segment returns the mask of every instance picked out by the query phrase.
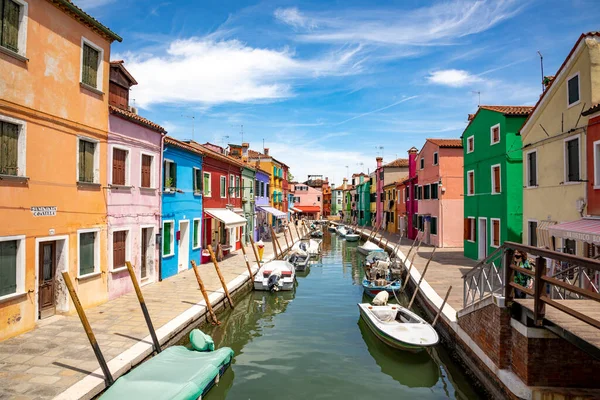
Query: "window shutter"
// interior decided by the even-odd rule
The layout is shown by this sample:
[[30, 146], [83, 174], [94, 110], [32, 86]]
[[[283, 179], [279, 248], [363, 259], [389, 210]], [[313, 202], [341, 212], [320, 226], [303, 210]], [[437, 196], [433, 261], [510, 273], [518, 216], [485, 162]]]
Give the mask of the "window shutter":
[[568, 168], [568, 181], [577, 181], [580, 179], [579, 174], [579, 156], [578, 147], [579, 140], [572, 140], [567, 143]]
[[172, 161], [169, 165], [170, 169], [170, 176], [172, 179], [172, 183], [173, 181], [172, 187], [175, 188], [177, 187], [177, 164], [173, 162]]
[[11, 175], [18, 175], [18, 138], [19, 126], [14, 124], [4, 122], [0, 122], [0, 174]]
[[127, 231], [119, 231], [113, 233], [113, 268], [115, 269], [120, 268], [125, 266], [126, 258], [126, 241]]
[[0, 296], [16, 293], [17, 285], [16, 277], [17, 271], [17, 253], [18, 243], [15, 239], [11, 241], [6, 241], [0, 242]]
[[126, 165], [126, 151], [119, 149], [113, 149], [113, 170], [112, 183], [116, 185], [125, 185], [126, 183], [125, 175]]
[[2, 19], [1, 45], [15, 52], [18, 52], [18, 35], [19, 25], [20, 5], [11, 0], [4, 0]]
[[151, 186], [151, 173], [152, 157], [148, 155], [142, 155], [142, 159], [141, 180], [141, 186], [146, 188], [150, 188]]
[[197, 220], [193, 222], [193, 226], [194, 230], [193, 235], [193, 246], [196, 247], [198, 246], [199, 240], [198, 242], [199, 230], [199, 220], [198, 222]]
[[203, 193], [206, 195], [210, 195], [211, 193], [211, 188], [210, 175], [206, 174], [204, 174], [204, 180]]
[[494, 240], [493, 242], [494, 246], [499, 246], [500, 239], [499, 222], [497, 221], [493, 221], [493, 230]]
[[90, 46], [84, 43], [83, 52], [83, 74], [82, 79], [84, 83], [92, 87], [97, 88], [97, 77], [99, 57], [99, 52]]
[[171, 243], [171, 223], [166, 223], [168, 224], [164, 224], [163, 231], [163, 255], [167, 255], [171, 253], [170, 245]]
[[501, 188], [500, 181], [500, 168], [498, 167], [494, 167], [494, 192], [496, 193], [500, 193]]
[[85, 145], [85, 155], [84, 153], [85, 161], [85, 182], [94, 182], [94, 158], [95, 144], [93, 143], [84, 141]]
[[95, 233], [86, 233], [80, 234], [80, 275], [84, 275], [89, 274], [94, 272], [94, 245]]
[[465, 218], [464, 220], [463, 233], [463, 237], [465, 240], [469, 240], [470, 238], [470, 234], [471, 230], [470, 223], [471, 220], [469, 218]]

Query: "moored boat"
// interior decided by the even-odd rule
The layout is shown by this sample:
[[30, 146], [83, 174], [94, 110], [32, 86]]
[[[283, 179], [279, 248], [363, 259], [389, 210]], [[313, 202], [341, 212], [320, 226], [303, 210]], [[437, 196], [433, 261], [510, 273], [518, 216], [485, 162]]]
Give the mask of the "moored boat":
[[295, 266], [286, 260], [273, 260], [261, 266], [254, 279], [254, 290], [277, 291], [281, 290], [286, 291], [294, 289], [295, 275]]
[[406, 308], [395, 304], [377, 306], [366, 303], [358, 303], [361, 316], [376, 336], [383, 342], [392, 347], [413, 352], [417, 352], [429, 347], [436, 345], [440, 339], [434, 328], [420, 317]]
[[379, 293], [383, 291], [390, 293], [397, 292], [401, 290], [401, 280], [395, 280], [391, 281], [384, 278], [380, 279], [370, 280], [365, 277], [362, 282], [364, 293], [371, 297], [375, 297]]
[[312, 232], [311, 230], [310, 237], [313, 238], [317, 238], [319, 239], [323, 237], [323, 232], [320, 230], [313, 230]]
[[347, 233], [347, 229], [342, 225], [337, 228], [337, 232], [341, 237], [345, 237]]
[[389, 263], [390, 262], [390, 258], [388, 254], [384, 251], [372, 251], [368, 253], [364, 262], [365, 269], [367, 269], [371, 268], [374, 263], [378, 261], [381, 261]]
[[[303, 272], [308, 266], [310, 260], [310, 256], [306, 250], [306, 246], [305, 248], [300, 248], [295, 250], [291, 250], [288, 254], [285, 259], [294, 266], [296, 272]], [[307, 243], [302, 243], [305, 244]]]
[[359, 246], [357, 248], [358, 251], [363, 254], [366, 255], [370, 252], [375, 251], [379, 251], [383, 252], [383, 250], [374, 243], [368, 240], [366, 242]]
[[337, 229], [335, 225], [334, 224], [330, 224], [328, 227], [328, 231], [333, 232], [335, 232]]
[[360, 236], [358, 233], [357, 233], [352, 229], [347, 229], [347, 232], [345, 236], [346, 240], [347, 241], [351, 242], [355, 242], [359, 240]]
[[297, 242], [292, 246], [292, 250], [301, 249], [304, 247], [303, 244], [307, 244], [306, 250], [311, 257], [314, 257], [319, 255], [321, 251], [321, 242], [320, 240], [310, 239], [301, 239], [301, 240]]

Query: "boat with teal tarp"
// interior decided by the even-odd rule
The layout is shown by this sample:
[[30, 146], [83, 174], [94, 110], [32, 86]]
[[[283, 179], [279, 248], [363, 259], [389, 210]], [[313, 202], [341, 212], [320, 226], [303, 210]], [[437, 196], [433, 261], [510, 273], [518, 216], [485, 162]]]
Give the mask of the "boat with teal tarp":
[[101, 396], [101, 400], [169, 399], [182, 400], [203, 398], [208, 392], [219, 380], [231, 363], [234, 353], [231, 348], [225, 347], [215, 350], [212, 338], [195, 328], [190, 334], [190, 340], [191, 348], [180, 346], [169, 347], [120, 378]]

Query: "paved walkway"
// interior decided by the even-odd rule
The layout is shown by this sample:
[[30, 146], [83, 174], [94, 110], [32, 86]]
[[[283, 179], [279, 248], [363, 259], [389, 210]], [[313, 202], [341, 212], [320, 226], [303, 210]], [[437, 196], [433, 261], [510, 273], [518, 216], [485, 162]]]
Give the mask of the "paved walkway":
[[[56, 316], [42, 322], [32, 331], [0, 343], [0, 399], [49, 399], [61, 393], [100, 368], [77, 315], [65, 316]], [[85, 311], [107, 362], [116, 358], [125, 351], [140, 343], [149, 333], [135, 294], [131, 293]], [[201, 307], [198, 303], [204, 301], [192, 269], [165, 280], [144, 286], [142, 291], [156, 331], [189, 309]], [[225, 282], [231, 282], [241, 275], [248, 274], [242, 251], [238, 252], [219, 263]], [[211, 263], [200, 266], [200, 274], [210, 295], [222, 288], [214, 267]], [[263, 259], [267, 260], [273, 257], [272, 244], [266, 241]], [[248, 258], [254, 265], [254, 256], [251, 247], [247, 247]], [[286, 245], [280, 233], [279, 242], [285, 250]]]

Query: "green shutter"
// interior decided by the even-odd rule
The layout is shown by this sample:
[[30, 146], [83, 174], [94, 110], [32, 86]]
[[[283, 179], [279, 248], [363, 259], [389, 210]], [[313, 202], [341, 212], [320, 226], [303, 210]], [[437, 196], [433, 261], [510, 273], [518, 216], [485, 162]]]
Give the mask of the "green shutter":
[[204, 173], [203, 190], [204, 195], [206, 195], [210, 194], [211, 190], [210, 183], [211, 185], [210, 179], [210, 175]]
[[89, 233], [84, 233], [80, 234], [79, 240], [80, 250], [80, 261], [79, 259], [80, 267], [79, 275], [84, 275], [89, 274], [94, 272], [94, 261], [95, 257], [94, 252], [95, 233], [93, 231]]
[[16, 293], [17, 285], [16, 275], [17, 273], [17, 253], [18, 243], [15, 239], [11, 241], [6, 241], [0, 242], [0, 296]]
[[163, 256], [171, 254], [171, 223], [165, 223], [163, 227]]
[[86, 44], [83, 44], [83, 56], [82, 75], [82, 79], [83, 83], [92, 87], [97, 88], [97, 78], [99, 59], [99, 53], [97, 50]]
[[1, 45], [15, 52], [18, 52], [18, 35], [19, 25], [20, 5], [11, 0], [4, 0], [3, 2], [1, 42]]
[[19, 126], [14, 124], [4, 122], [0, 122], [0, 174], [11, 175], [18, 175], [18, 138]]
[[171, 162], [169, 166], [170, 166], [170, 176], [172, 179], [172, 187], [175, 188], [177, 187], [177, 164], [173, 162]]
[[194, 231], [193, 234], [193, 246], [196, 247], [198, 246], [199, 227], [199, 220], [198, 222], [197, 220], [193, 222]]
[[82, 182], [94, 183], [94, 161], [95, 143], [89, 142], [84, 140], [80, 140], [79, 145], [79, 176], [78, 180]]

